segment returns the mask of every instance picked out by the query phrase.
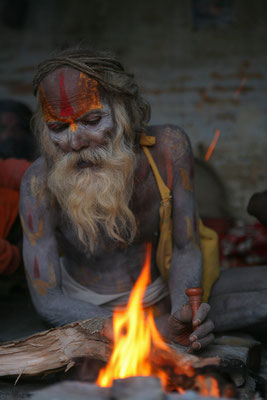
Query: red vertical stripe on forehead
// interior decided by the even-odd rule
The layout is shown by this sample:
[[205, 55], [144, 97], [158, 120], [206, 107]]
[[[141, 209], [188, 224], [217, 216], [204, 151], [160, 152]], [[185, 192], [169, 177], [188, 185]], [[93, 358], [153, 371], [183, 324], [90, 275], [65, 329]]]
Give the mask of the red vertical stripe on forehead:
[[64, 76], [62, 72], [60, 75], [60, 89], [61, 103], [61, 107], [60, 116], [64, 117], [68, 117], [74, 114], [74, 111], [68, 100], [65, 88], [64, 80]]

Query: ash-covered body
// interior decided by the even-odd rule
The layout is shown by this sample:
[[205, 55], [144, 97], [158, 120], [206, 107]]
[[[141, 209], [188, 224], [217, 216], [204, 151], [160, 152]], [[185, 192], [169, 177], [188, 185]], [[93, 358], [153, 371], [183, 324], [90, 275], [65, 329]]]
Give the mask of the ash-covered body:
[[35, 80], [35, 87], [38, 97], [38, 108], [35, 118], [35, 131], [40, 142], [42, 155], [25, 174], [21, 189], [20, 215], [24, 231], [24, 258], [29, 287], [34, 305], [43, 318], [55, 326], [93, 317], [111, 315], [110, 308], [78, 298], [75, 294], [65, 290], [62, 268], [73, 281], [96, 294], [106, 296], [130, 292], [141, 271], [144, 260], [146, 242], [152, 242], [151, 278], [154, 283], [160, 275], [154, 260], [160, 233], [159, 227], [161, 198], [155, 176], [139, 143], [141, 132], [155, 138], [155, 144], [149, 149], [162, 178], [171, 190], [172, 197], [173, 251], [167, 286], [162, 282], [160, 290], [165, 290], [165, 295], [152, 301], [158, 312], [163, 334], [179, 343], [181, 336], [187, 335], [187, 346], [191, 343], [194, 350], [210, 343], [213, 339], [212, 331], [215, 325], [207, 318], [210, 306], [203, 302], [193, 320], [193, 325], [196, 329], [192, 335], [192, 315], [185, 289], [192, 287], [200, 287], [202, 270], [198, 230], [198, 217], [194, 193], [192, 153], [189, 139], [181, 129], [173, 125], [147, 126], [149, 118], [149, 106], [141, 97], [132, 77], [126, 73], [118, 62], [92, 53], [82, 54], [70, 52], [42, 65]]

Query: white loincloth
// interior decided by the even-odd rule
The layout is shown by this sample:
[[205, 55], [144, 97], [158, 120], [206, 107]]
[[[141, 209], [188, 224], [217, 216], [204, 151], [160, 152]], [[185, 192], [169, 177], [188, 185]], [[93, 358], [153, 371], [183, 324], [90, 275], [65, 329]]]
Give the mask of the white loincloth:
[[[123, 308], [127, 305], [130, 293], [130, 291], [120, 293], [112, 294], [99, 294], [80, 284], [71, 277], [67, 271], [63, 264], [63, 260], [61, 257], [60, 261], [61, 271], [61, 287], [63, 294], [75, 299], [81, 300], [98, 306], [101, 306], [111, 311], [115, 308]], [[169, 293], [167, 286], [160, 275], [154, 282], [147, 286], [143, 299], [143, 307], [145, 308], [150, 306], [156, 303], [166, 297]]]

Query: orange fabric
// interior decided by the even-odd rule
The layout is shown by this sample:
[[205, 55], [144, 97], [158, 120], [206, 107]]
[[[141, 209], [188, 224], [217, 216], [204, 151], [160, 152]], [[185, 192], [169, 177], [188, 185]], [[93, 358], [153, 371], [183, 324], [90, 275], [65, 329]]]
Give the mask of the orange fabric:
[[19, 190], [21, 179], [25, 172], [31, 164], [31, 163], [25, 160], [10, 159], [4, 160], [0, 160], [0, 274], [12, 274], [19, 266], [21, 258], [20, 252], [18, 248], [7, 241], [6, 239], [18, 215], [19, 199]]
[[21, 180], [24, 174], [31, 164], [29, 161], [25, 160], [20, 160], [12, 158], [5, 160], [1, 160], [0, 158], [0, 187], [6, 187], [10, 189], [19, 190]]
[[4, 239], [7, 237], [10, 230], [18, 215], [19, 197], [19, 192], [11, 189], [0, 187], [0, 238]]

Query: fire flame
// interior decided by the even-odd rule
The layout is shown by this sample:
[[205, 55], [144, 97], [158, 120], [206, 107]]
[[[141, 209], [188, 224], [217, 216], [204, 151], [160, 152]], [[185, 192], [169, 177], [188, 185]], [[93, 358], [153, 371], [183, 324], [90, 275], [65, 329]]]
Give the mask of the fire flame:
[[[102, 387], [110, 387], [115, 379], [120, 379], [135, 376], [155, 376], [161, 379], [162, 385], [166, 390], [176, 390], [180, 393], [185, 392], [182, 388], [171, 381], [166, 371], [171, 371], [175, 375], [186, 375], [191, 378], [194, 374], [194, 370], [192, 366], [183, 360], [183, 356], [178, 354], [174, 356], [172, 350], [164, 341], [157, 329], [154, 321], [152, 308], [144, 310], [142, 306], [142, 301], [147, 286], [150, 282], [151, 244], [147, 245], [144, 267], [131, 293], [127, 307], [124, 311], [118, 310], [114, 311], [113, 318], [114, 347], [109, 361], [105, 367], [100, 370], [96, 383]], [[203, 377], [198, 377], [197, 383], [199, 389], [206, 393], [216, 395], [218, 389], [215, 382], [209, 380], [208, 385]]]
[[204, 396], [212, 396], [218, 398], [220, 397], [220, 390], [218, 384], [218, 383], [215, 378], [211, 377], [207, 377], [200, 375], [198, 375], [196, 380], [197, 382], [197, 386], [199, 390], [200, 393]]
[[[152, 308], [145, 312], [141, 305], [145, 290], [150, 281], [151, 244], [147, 244], [147, 248], [145, 262], [143, 269], [131, 293], [127, 307], [125, 311], [121, 311], [115, 310], [113, 317], [114, 343], [114, 348], [110, 359], [107, 365], [100, 372], [97, 381], [98, 385], [104, 387], [111, 386], [114, 379], [125, 378], [132, 376], [148, 376], [155, 375], [154, 368], [149, 358], [151, 351], [152, 343], [163, 350], [168, 351], [168, 348], [158, 332], [154, 322]], [[164, 384], [168, 380], [167, 375], [163, 370], [159, 370], [156, 374]]]

